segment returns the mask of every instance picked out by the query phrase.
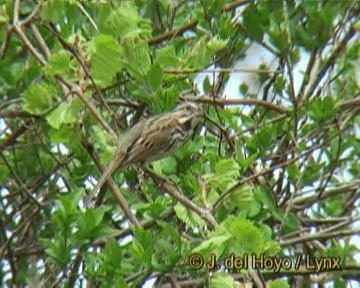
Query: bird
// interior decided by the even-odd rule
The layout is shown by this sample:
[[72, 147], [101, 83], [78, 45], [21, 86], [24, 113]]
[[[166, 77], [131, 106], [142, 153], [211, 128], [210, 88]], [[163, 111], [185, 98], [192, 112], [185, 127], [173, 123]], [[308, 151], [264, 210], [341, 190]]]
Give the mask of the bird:
[[201, 118], [204, 114], [202, 107], [194, 103], [186, 102], [177, 106], [173, 111], [153, 116], [147, 119], [140, 121], [128, 130], [119, 141], [115, 153], [98, 181], [89, 198], [89, 202], [102, 187], [115, 170], [125, 168], [130, 165], [137, 163], [143, 165], [170, 155], [180, 148], [186, 141], [196, 131], [200, 124]]

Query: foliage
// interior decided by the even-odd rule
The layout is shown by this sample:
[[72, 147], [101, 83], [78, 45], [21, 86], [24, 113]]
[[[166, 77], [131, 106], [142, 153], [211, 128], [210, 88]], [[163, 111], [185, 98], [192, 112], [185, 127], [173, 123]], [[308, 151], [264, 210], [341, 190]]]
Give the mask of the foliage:
[[[0, 6], [0, 36], [2, 44], [0, 54], [0, 220], [1, 286], [83, 286], [90, 283], [107, 287], [137, 287], [152, 279], [159, 288], [170, 284], [218, 287], [243, 287], [250, 278], [259, 286], [251, 272], [244, 269], [225, 269], [223, 260], [230, 255], [263, 255], [280, 259], [288, 257], [295, 263], [298, 255], [313, 257], [341, 257], [341, 271], [327, 271], [326, 276], [317, 275], [302, 264], [300, 269], [281, 270], [278, 275], [269, 268], [261, 271], [268, 287], [299, 287], [308, 283], [330, 281], [336, 287], [345, 287], [350, 280], [359, 281], [360, 267], [355, 257], [360, 248], [352, 243], [359, 231], [360, 162], [359, 125], [360, 104], [359, 83], [359, 20], [360, 6], [358, 1], [208, 1], [81, 1], [75, 0], [21, 1], [4, 0]], [[113, 175], [118, 191], [108, 186], [99, 195], [95, 207], [84, 207], [84, 197], [91, 192], [99, 173], [101, 164], [106, 165], [116, 146], [116, 138], [141, 118], [173, 109], [180, 99], [203, 103], [207, 118], [199, 132], [175, 154], [152, 164], [152, 172], [141, 173], [139, 166], [118, 171]], [[254, 44], [270, 54], [276, 64], [272, 67], [264, 61], [259, 67], [247, 67], [253, 71], [236, 71], [239, 61], [247, 55]], [[189, 262], [191, 255], [200, 255], [205, 262], [214, 254], [221, 268], [210, 273], [205, 265], [195, 266]], [[228, 85], [237, 87], [237, 95], [224, 95]], [[239, 80], [251, 72], [256, 81], [249, 83]], [[113, 197], [120, 191], [126, 207]], [[302, 77], [295, 77], [300, 68]]]

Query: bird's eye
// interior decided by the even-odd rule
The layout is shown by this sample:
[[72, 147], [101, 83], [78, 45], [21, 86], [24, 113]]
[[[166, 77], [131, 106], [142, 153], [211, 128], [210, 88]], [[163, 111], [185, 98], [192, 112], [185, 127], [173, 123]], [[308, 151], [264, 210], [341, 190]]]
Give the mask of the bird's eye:
[[192, 127], [192, 117], [189, 117], [184, 115], [184, 117], [179, 118], [178, 122], [181, 127], [184, 131], [189, 131]]
[[185, 130], [185, 131], [189, 131], [192, 127], [191, 119], [189, 119], [189, 120], [184, 123], [183, 122], [183, 126]]
[[188, 104], [190, 105], [187, 105], [185, 109], [188, 111], [192, 112], [198, 110], [198, 107], [197, 106], [193, 104]]
[[188, 111], [192, 111], [192, 106], [188, 105], [186, 107], [187, 112]]

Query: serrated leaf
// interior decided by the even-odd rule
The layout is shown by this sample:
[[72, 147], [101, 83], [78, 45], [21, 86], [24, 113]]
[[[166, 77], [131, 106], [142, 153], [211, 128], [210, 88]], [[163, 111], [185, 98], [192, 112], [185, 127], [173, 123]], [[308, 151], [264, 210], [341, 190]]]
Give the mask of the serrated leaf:
[[34, 83], [29, 86], [22, 95], [22, 100], [23, 98], [24, 105], [23, 109], [29, 113], [35, 115], [41, 115], [47, 112], [51, 108], [57, 91], [55, 87], [49, 84], [45, 83]]
[[251, 204], [254, 200], [254, 196], [252, 191], [252, 187], [248, 185], [243, 185], [232, 191], [230, 195], [229, 200], [235, 205], [242, 211], [248, 211], [252, 208]]
[[206, 46], [207, 42], [205, 37], [202, 37], [194, 47], [190, 53], [190, 57], [189, 61], [188, 66], [192, 68], [202, 68], [210, 62], [212, 57], [212, 53], [210, 49]]
[[104, 33], [110, 34], [115, 37], [119, 36], [123, 38], [133, 38], [138, 36], [142, 33], [142, 29], [138, 27], [143, 18], [139, 16], [137, 11], [137, 7], [133, 5], [130, 1], [122, 1], [120, 7], [114, 11], [110, 11], [110, 13], [104, 22], [99, 20], [100, 26], [100, 30]]
[[63, 20], [64, 14], [66, 10], [67, 3], [66, 2], [68, 1], [58, 0], [54, 0], [50, 1], [45, 1], [41, 8], [40, 13], [41, 17], [45, 20], [52, 21], [53, 23], [60, 22]]
[[163, 73], [161, 68], [159, 64], [156, 64], [152, 65], [147, 74], [147, 78], [152, 91], [155, 92], [161, 88]]
[[264, 240], [262, 235], [260, 231], [251, 221], [241, 218], [237, 218], [232, 220], [229, 224], [229, 230], [238, 243], [241, 243], [238, 249], [244, 250], [238, 252], [241, 254], [246, 253], [251, 254], [249, 253], [254, 253], [258, 254], [263, 252], [264, 244]]
[[116, 73], [120, 71], [122, 67], [121, 63], [122, 50], [115, 39], [111, 36], [107, 35], [101, 35], [94, 37], [91, 46], [92, 49], [91, 60], [92, 65], [91, 74], [95, 81], [100, 87], [104, 87], [110, 84]]
[[281, 247], [279, 243], [275, 241], [266, 241], [264, 245], [264, 252], [266, 255], [273, 256], [277, 255], [281, 250]]
[[237, 162], [232, 159], [222, 159], [215, 164], [215, 169], [214, 167], [215, 173], [218, 177], [223, 177], [229, 179], [233, 179], [239, 176], [239, 166]]
[[151, 65], [151, 61], [149, 53], [149, 47], [146, 41], [139, 41], [135, 46], [136, 59], [138, 64], [142, 69], [142, 71], [148, 71]]
[[110, 239], [106, 244], [104, 249], [103, 254], [105, 258], [104, 261], [105, 261], [112, 264], [116, 267], [123, 257], [122, 249], [120, 245], [113, 239]]
[[217, 52], [223, 49], [227, 46], [229, 39], [224, 40], [219, 38], [218, 36], [214, 36], [207, 44], [211, 51], [216, 52]]
[[331, 118], [334, 117], [335, 113], [335, 103], [333, 98], [329, 96], [327, 96], [322, 99], [318, 98], [315, 99], [311, 101], [308, 105], [309, 116], [316, 121], [321, 123], [322, 122]]
[[129, 70], [130, 73], [136, 78], [142, 82], [145, 75], [146, 75], [151, 66], [151, 63], [148, 44], [144, 41], [138, 41], [136, 42], [132, 39], [125, 39], [122, 44], [124, 51], [124, 61], [122, 61], [122, 65]]
[[166, 158], [153, 162], [153, 168], [156, 173], [167, 175], [173, 175], [175, 172], [177, 168], [177, 162], [175, 158], [173, 157], [166, 157]]
[[199, 253], [203, 254], [208, 255], [211, 253], [213, 253], [221, 255], [223, 250], [225, 249], [225, 245], [228, 240], [231, 239], [231, 235], [215, 235], [204, 241], [202, 243], [192, 250], [193, 253]]
[[77, 115], [80, 110], [83, 106], [82, 102], [77, 98], [75, 98], [69, 103], [62, 103], [53, 111], [49, 114], [46, 118], [48, 122], [53, 128], [58, 129], [61, 125], [62, 124], [68, 124], [75, 123], [77, 119]]
[[157, 50], [156, 53], [156, 63], [159, 63], [161, 67], [165, 68], [172, 67], [176, 67], [178, 66], [180, 61], [176, 54], [175, 47], [170, 45], [168, 45]]
[[213, 287], [232, 288], [240, 288], [240, 285], [234, 281], [234, 279], [229, 275], [225, 273], [217, 272], [210, 278], [210, 286], [208, 287]]
[[54, 237], [53, 241], [46, 241], [46, 239], [43, 239], [44, 246], [49, 248], [45, 248], [45, 253], [57, 264], [61, 267], [65, 267], [68, 262], [69, 260], [70, 262], [71, 245], [65, 245], [70, 243], [67, 242], [66, 234], [58, 234]]
[[245, 14], [243, 17], [243, 27], [247, 34], [260, 41], [262, 41], [263, 36], [264, 34], [264, 30], [266, 30], [263, 25], [264, 21], [268, 20], [268, 16], [258, 10], [257, 6], [252, 4], [253, 5], [250, 5]]
[[234, 181], [238, 177], [240, 173], [240, 169], [239, 165], [235, 160], [231, 159], [222, 159], [215, 164], [214, 171], [216, 173], [212, 174], [204, 175], [204, 179], [209, 183], [215, 188], [219, 188], [221, 191], [225, 191]]
[[171, 86], [171, 87], [159, 90], [156, 94], [155, 92], [155, 98], [152, 104], [153, 111], [156, 113], [163, 113], [161, 112], [172, 110], [176, 105], [176, 100], [177, 100], [180, 93], [179, 89], [174, 85]]
[[70, 72], [71, 64], [70, 58], [70, 54], [64, 50], [61, 50], [51, 55], [48, 64], [44, 67], [45, 73], [52, 76], [57, 75], [62, 75], [67, 74]]
[[246, 158], [242, 158], [242, 155], [240, 156], [238, 162], [239, 160], [240, 167], [241, 165], [242, 170], [244, 170], [252, 165], [256, 159], [259, 153], [255, 152], [257, 153], [252, 154]]
[[174, 210], [178, 218], [191, 227], [194, 227], [205, 226], [205, 223], [203, 219], [194, 212], [189, 209], [185, 208], [182, 204], [178, 203], [177, 203], [174, 208]]
[[285, 216], [288, 216], [284, 219], [281, 220], [284, 220], [284, 224], [285, 228], [288, 233], [299, 230], [300, 225], [299, 220], [296, 215], [290, 212]]
[[145, 251], [143, 246], [142, 246], [140, 242], [135, 239], [133, 239], [133, 240], [129, 249], [130, 249], [132, 255], [139, 260], [143, 261]]

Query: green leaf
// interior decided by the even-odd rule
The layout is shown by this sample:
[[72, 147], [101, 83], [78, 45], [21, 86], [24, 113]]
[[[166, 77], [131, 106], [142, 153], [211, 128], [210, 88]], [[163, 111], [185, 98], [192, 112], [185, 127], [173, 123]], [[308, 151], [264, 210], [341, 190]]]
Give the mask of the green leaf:
[[69, 243], [66, 240], [66, 234], [56, 234], [54, 237], [53, 241], [49, 241], [48, 239], [43, 239], [43, 243], [46, 248], [45, 249], [45, 253], [58, 265], [62, 268], [65, 268], [68, 262], [70, 261], [71, 257], [71, 249], [70, 245], [65, 245]]
[[245, 83], [241, 83], [240, 87], [239, 85], [239, 90], [242, 95], [246, 95], [246, 92], [247, 94], [249, 88], [247, 84]]
[[225, 48], [227, 45], [229, 41], [229, 39], [223, 40], [217, 35], [218, 36], [213, 37], [207, 44], [211, 51], [216, 52], [217, 52]]
[[236, 32], [236, 29], [232, 23], [232, 21], [230, 15], [226, 13], [223, 13], [220, 18], [218, 26], [219, 27], [218, 29], [219, 37], [222, 39], [226, 39], [233, 36]]
[[62, 21], [64, 16], [66, 12], [67, 1], [59, 0], [53, 0], [49, 1], [45, 1], [41, 8], [40, 13], [41, 17], [45, 20], [52, 21], [53, 23], [60, 22]]
[[264, 155], [264, 154], [274, 143], [274, 138], [275, 140], [277, 134], [275, 125], [261, 128], [259, 131], [257, 131], [253, 134], [251, 139], [247, 142], [246, 146], [250, 151], [252, 153], [256, 153], [258, 152], [260, 156]]
[[69, 227], [76, 221], [80, 214], [77, 206], [79, 201], [83, 196], [85, 192], [81, 189], [74, 191], [68, 195], [64, 195], [58, 196], [59, 200], [56, 200], [58, 208], [58, 210], [53, 214], [52, 219], [55, 224], [58, 231], [63, 232], [68, 231]]
[[103, 221], [104, 214], [112, 208], [104, 205], [100, 207], [95, 209], [88, 209], [83, 213], [81, 215], [77, 220], [79, 229], [74, 235], [74, 240], [77, 245], [82, 245], [87, 243], [94, 239], [109, 237], [116, 235], [117, 231], [112, 229], [106, 225]]
[[177, 162], [175, 158], [173, 157], [166, 157], [166, 158], [156, 161], [152, 163], [154, 171], [157, 173], [165, 175], [172, 175], [176, 172], [177, 166]]
[[64, 50], [61, 50], [51, 55], [48, 63], [44, 68], [45, 73], [46, 73], [51, 76], [60, 75], [65, 75], [69, 74], [71, 67], [70, 54]]
[[156, 63], [157, 63], [163, 68], [177, 67], [179, 64], [180, 60], [177, 56], [176, 54], [175, 47], [171, 45], [169, 45], [156, 50]]
[[252, 187], [247, 185], [244, 185], [239, 187], [233, 191], [231, 193], [228, 201], [231, 201], [231, 203], [238, 207], [241, 211], [249, 211], [252, 207], [251, 202], [255, 201], [254, 200], [254, 196], [252, 191]]
[[47, 112], [51, 109], [53, 103], [53, 99], [56, 98], [57, 92], [56, 88], [50, 84], [44, 83], [34, 83], [29, 86], [22, 95], [22, 97], [24, 104], [23, 109], [29, 113], [35, 115], [41, 115]]
[[11, 80], [9, 79], [11, 82], [11, 83], [15, 84], [24, 77], [25, 68], [23, 63], [19, 62], [20, 63], [13, 63], [13, 66], [12, 64], [10, 72], [11, 78]]
[[354, 27], [355, 30], [360, 31], [360, 20], [359, 20], [355, 22]]
[[117, 243], [115, 239], [110, 239], [105, 246], [103, 253], [104, 258], [104, 262], [113, 266], [114, 267], [118, 267], [119, 263], [121, 263], [123, 256], [123, 250], [121, 246]]
[[231, 159], [222, 159], [215, 164], [214, 170], [215, 174], [210, 174], [204, 175], [204, 179], [209, 183], [215, 188], [219, 188], [221, 191], [225, 191], [234, 181], [238, 177], [240, 173], [240, 169], [239, 165], [235, 160]]
[[258, 228], [254, 226], [252, 222], [248, 220], [240, 218], [231, 218], [233, 219], [228, 218], [227, 222], [229, 226], [228, 227], [229, 231], [233, 236], [235, 243], [237, 251], [240, 255], [245, 253], [249, 254], [254, 253], [259, 254], [263, 251], [265, 242], [264, 241], [262, 234]]
[[92, 65], [91, 74], [97, 84], [101, 87], [105, 87], [111, 83], [116, 73], [120, 71], [122, 67], [121, 62], [122, 50], [116, 41], [112, 36], [99, 34], [101, 35], [94, 37], [90, 47], [92, 48], [91, 61]]
[[290, 286], [286, 280], [282, 279], [278, 279], [271, 281], [269, 287], [270, 288], [289, 288]]
[[259, 10], [257, 5], [251, 4], [248, 8], [244, 16], [243, 23], [244, 29], [247, 34], [248, 34], [252, 37], [260, 41], [262, 41], [262, 40], [264, 33], [267, 29], [266, 27], [269, 25], [269, 18], [268, 20], [269, 15], [268, 11], [263, 11]]
[[290, 180], [294, 183], [295, 183], [299, 175], [299, 170], [296, 164], [294, 164], [296, 163], [292, 164], [287, 167], [287, 171], [289, 175], [289, 180]]
[[245, 170], [252, 165], [258, 156], [259, 153], [255, 153], [243, 159], [241, 154], [237, 159], [242, 169], [240, 170], [244, 171]]
[[178, 203], [177, 203], [174, 208], [174, 210], [178, 218], [191, 227], [198, 227], [205, 226], [205, 222], [204, 221], [201, 217], [191, 210], [187, 208], [185, 208], [182, 204]]
[[46, 118], [48, 122], [53, 128], [58, 129], [63, 124], [68, 124], [75, 123], [77, 119], [78, 112], [83, 108], [83, 104], [80, 99], [76, 98], [73, 98], [70, 103], [62, 103], [53, 111], [49, 114]]
[[0, 14], [0, 25], [2, 23], [6, 23], [8, 20], [8, 18], [4, 15]]
[[300, 176], [300, 183], [303, 187], [303, 185], [308, 185], [319, 179], [320, 177], [323, 165], [324, 164], [313, 162], [315, 161], [310, 161], [310, 162], [306, 167]]
[[276, 93], [281, 95], [283, 90], [285, 89], [285, 85], [286, 83], [284, 77], [281, 75], [279, 75], [276, 79], [273, 87], [275, 92]]
[[275, 200], [272, 194], [267, 191], [262, 187], [261, 187], [255, 190], [255, 196], [257, 201], [263, 204], [263, 207], [262, 212], [265, 213], [266, 211], [270, 212], [270, 213], [274, 218], [275, 219], [280, 222], [286, 221], [285, 216], [285, 214], [282, 208], [277, 207], [275, 203]]
[[0, 163], [0, 186], [4, 187], [3, 183], [8, 179], [8, 175], [10, 174], [9, 168], [4, 164], [2, 163]]
[[286, 215], [286, 216], [285, 220], [283, 217], [282, 221], [284, 221], [285, 231], [289, 233], [294, 232], [292, 231], [297, 231], [300, 227], [299, 219], [298, 219], [296, 215], [290, 212]]
[[159, 64], [156, 64], [152, 65], [147, 74], [147, 78], [152, 91], [155, 92], [162, 88], [161, 87], [163, 75], [162, 70]]
[[144, 41], [140, 41], [136, 42], [132, 39], [126, 39], [123, 41], [124, 55], [124, 61], [121, 62], [123, 67], [128, 69], [131, 74], [140, 81], [144, 81], [144, 77], [147, 73], [151, 66], [151, 63], [148, 44]]
[[205, 94], [209, 94], [211, 92], [212, 88], [212, 84], [211, 84], [209, 79], [209, 75], [206, 75], [204, 80], [203, 81], [203, 89]]
[[213, 287], [232, 288], [239, 288], [241, 287], [240, 284], [235, 282], [233, 278], [229, 275], [225, 273], [217, 272], [210, 278], [210, 286], [208, 287]]
[[135, 239], [132, 242], [130, 247], [129, 248], [130, 251], [133, 257], [138, 260], [144, 263], [145, 264], [143, 261], [146, 257], [145, 256], [145, 250], [141, 243]]
[[333, 118], [336, 112], [335, 107], [335, 103], [333, 98], [329, 96], [327, 96], [322, 99], [320, 98], [316, 98], [309, 102], [308, 107], [308, 113], [311, 118], [316, 121], [321, 123], [322, 122], [329, 119]]
[[139, 41], [135, 46], [135, 52], [137, 64], [144, 72], [149, 70], [149, 69], [151, 65], [151, 61], [149, 51], [149, 47], [146, 41]]
[[[120, 7], [115, 10], [106, 10], [98, 16], [99, 28], [101, 33], [110, 34], [115, 37], [119, 36], [123, 38], [132, 38], [140, 36], [143, 31], [138, 25], [143, 21], [143, 18], [138, 15], [137, 8], [131, 1], [122, 1]], [[105, 15], [106, 11], [110, 15]], [[104, 21], [102, 17], [107, 17]]]
[[196, 44], [190, 53], [187, 65], [190, 68], [198, 68], [198, 69], [202, 68], [208, 64], [211, 60], [212, 56], [212, 52], [211, 51], [207, 46], [207, 42], [206, 37], [202, 37]]
[[175, 107], [176, 103], [176, 101], [180, 92], [176, 86], [172, 85], [171, 87], [163, 89], [160, 90], [155, 93], [155, 98], [153, 102], [152, 100], [152, 107], [154, 112], [157, 113], [162, 113], [162, 112], [171, 110]]
[[149, 231], [134, 228], [134, 245], [132, 245], [130, 249], [134, 252], [143, 265], [147, 267], [151, 267], [151, 263], [153, 250], [153, 243], [155, 243], [155, 239], [153, 239], [153, 234]]
[[212, 236], [208, 239], [202, 242], [202, 243], [192, 250], [193, 253], [199, 253], [207, 256], [211, 254], [211, 253], [215, 253], [217, 256], [222, 254], [225, 247], [224, 245], [226, 245], [227, 241], [231, 239], [231, 235], [216, 235]]
[[281, 252], [281, 247], [279, 243], [275, 241], [266, 241], [264, 244], [264, 252], [265, 254], [270, 256], [274, 256]]
[[277, 48], [281, 55], [286, 55], [289, 51], [290, 47], [289, 46], [289, 39], [288, 35], [287, 28], [285, 28], [279, 27], [278, 23], [276, 23], [276, 20], [271, 20], [270, 23], [270, 28], [268, 33], [270, 41], [273, 45]]

